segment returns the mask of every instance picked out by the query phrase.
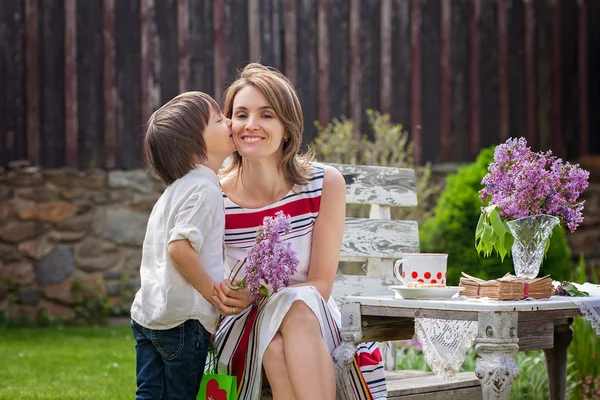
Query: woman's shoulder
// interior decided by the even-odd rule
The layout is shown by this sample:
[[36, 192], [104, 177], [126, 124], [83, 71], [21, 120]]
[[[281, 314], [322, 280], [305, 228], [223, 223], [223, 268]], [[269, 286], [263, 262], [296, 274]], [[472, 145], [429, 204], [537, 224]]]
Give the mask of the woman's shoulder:
[[345, 187], [345, 181], [343, 176], [338, 169], [332, 166], [316, 162], [310, 162], [311, 172], [311, 180], [321, 180], [321, 186], [339, 186], [341, 185]]

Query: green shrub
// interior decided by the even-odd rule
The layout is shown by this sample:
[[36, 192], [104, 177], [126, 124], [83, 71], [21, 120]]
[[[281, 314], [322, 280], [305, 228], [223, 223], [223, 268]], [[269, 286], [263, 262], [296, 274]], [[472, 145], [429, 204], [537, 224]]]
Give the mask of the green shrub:
[[[439, 252], [449, 254], [448, 261], [448, 283], [454, 285], [458, 284], [462, 272], [484, 279], [498, 278], [509, 272], [514, 273], [512, 261], [508, 256], [502, 263], [498, 256], [494, 255], [488, 258], [480, 257], [475, 250], [474, 235], [482, 204], [478, 191], [482, 188], [481, 181], [487, 171], [487, 167], [493, 158], [493, 148], [483, 149], [474, 163], [461, 167], [456, 174], [448, 176], [446, 188], [440, 197], [433, 216], [420, 228], [420, 244], [422, 252]], [[568, 279], [573, 268], [570, 258], [570, 252], [564, 230], [560, 225], [554, 229], [550, 243], [550, 247], [541, 268], [541, 275], [549, 274], [556, 280]]]
[[[413, 147], [406, 131], [401, 124], [396, 124], [391, 121], [389, 115], [382, 115], [379, 111], [367, 110], [369, 121], [373, 134], [371, 139], [364, 135], [360, 136], [356, 134], [356, 129], [352, 121], [344, 118], [340, 120], [335, 119], [326, 126], [321, 126], [317, 123], [318, 134], [311, 146], [318, 161], [328, 163], [383, 166], [405, 168], [413, 168], [415, 172], [415, 183], [418, 200], [418, 207], [393, 207], [391, 211], [392, 219], [405, 219], [419, 222], [423, 221], [429, 217], [434, 204], [441, 190], [441, 186], [431, 179], [431, 170], [430, 165], [420, 166], [414, 166]], [[369, 205], [352, 205], [347, 208], [347, 217], [369, 217]]]

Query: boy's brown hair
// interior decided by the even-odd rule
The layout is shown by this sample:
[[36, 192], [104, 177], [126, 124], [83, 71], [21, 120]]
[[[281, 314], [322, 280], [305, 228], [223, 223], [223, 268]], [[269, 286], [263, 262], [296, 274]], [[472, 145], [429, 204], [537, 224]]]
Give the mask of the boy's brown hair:
[[203, 134], [208, 124], [211, 113], [211, 109], [215, 112], [220, 112], [220, 107], [212, 97], [202, 92], [192, 91], [180, 94], [165, 104], [152, 114], [148, 121], [146, 133], [144, 139], [144, 149], [150, 167], [165, 185], [169, 185], [192, 170], [196, 161], [205, 161], [207, 157]]

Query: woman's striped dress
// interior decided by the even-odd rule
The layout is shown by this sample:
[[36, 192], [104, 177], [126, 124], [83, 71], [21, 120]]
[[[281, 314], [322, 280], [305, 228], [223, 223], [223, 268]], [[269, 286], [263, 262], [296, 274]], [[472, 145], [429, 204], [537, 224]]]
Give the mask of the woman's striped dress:
[[[257, 305], [250, 306], [238, 315], [227, 317], [222, 321], [215, 338], [219, 363], [219, 372], [237, 376], [238, 380], [238, 399], [256, 400], [260, 398], [262, 369], [262, 357], [266, 348], [278, 330], [282, 320], [294, 301], [304, 301], [312, 310], [319, 320], [324, 339], [331, 353], [340, 343], [339, 328], [341, 320], [339, 310], [333, 299], [326, 302], [312, 285], [303, 287], [283, 288]], [[318, 216], [324, 173], [324, 167], [318, 164], [313, 164], [313, 177], [306, 185], [294, 187], [280, 202], [258, 209], [247, 209], [240, 207], [224, 196], [226, 216], [225, 241], [227, 258], [226, 269], [226, 277], [236, 263], [244, 259], [247, 251], [254, 243], [257, 229], [262, 224], [264, 216], [272, 216], [280, 210], [291, 217], [292, 231], [284, 236], [284, 240], [290, 241], [297, 253], [300, 261], [297, 272], [291, 279], [291, 284], [307, 282], [310, 259], [313, 227]], [[352, 375], [357, 399], [387, 399], [387, 394], [380, 353], [375, 343], [367, 343], [359, 346]]]

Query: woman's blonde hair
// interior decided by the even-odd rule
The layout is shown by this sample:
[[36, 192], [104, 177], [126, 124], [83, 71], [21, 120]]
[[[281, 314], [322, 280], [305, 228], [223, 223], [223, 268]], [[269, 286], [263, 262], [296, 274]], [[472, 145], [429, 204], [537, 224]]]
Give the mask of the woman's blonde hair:
[[[284, 140], [283, 151], [280, 168], [288, 182], [294, 185], [306, 184], [310, 177], [310, 162], [314, 158], [311, 152], [300, 154], [304, 126], [302, 109], [297, 95], [290, 81], [276, 69], [256, 63], [250, 63], [238, 75], [235, 81], [226, 89], [225, 96], [224, 113], [227, 118], [232, 118], [234, 100], [239, 91], [247, 86], [252, 86], [259, 90], [266, 98], [283, 124], [287, 138]], [[235, 171], [239, 173], [242, 166], [242, 156], [236, 151], [232, 156], [232, 162], [225, 168], [224, 175], [230, 174]]]

